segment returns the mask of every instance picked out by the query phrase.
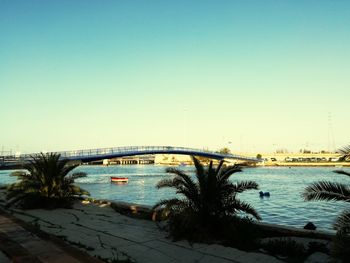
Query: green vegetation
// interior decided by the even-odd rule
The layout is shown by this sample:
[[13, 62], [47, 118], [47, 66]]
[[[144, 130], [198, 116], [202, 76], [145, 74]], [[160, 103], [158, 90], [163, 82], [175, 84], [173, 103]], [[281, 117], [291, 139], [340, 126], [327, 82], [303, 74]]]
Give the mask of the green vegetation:
[[213, 168], [213, 162], [205, 169], [198, 159], [192, 156], [196, 171], [196, 180], [182, 171], [174, 168], [167, 168], [167, 172], [175, 175], [175, 178], [161, 180], [157, 185], [157, 189], [167, 187], [174, 188], [177, 194], [182, 195], [182, 197], [162, 200], [153, 207], [156, 211], [167, 219], [167, 228], [174, 239], [180, 239], [185, 238], [191, 241], [210, 241], [219, 239], [225, 242], [241, 244], [249, 244], [243, 240], [247, 240], [252, 241], [255, 232], [250, 219], [244, 219], [237, 217], [238, 213], [243, 212], [259, 220], [261, 219], [257, 211], [247, 203], [241, 201], [237, 198], [237, 194], [250, 189], [258, 189], [258, 184], [252, 181], [246, 181], [233, 183], [229, 180], [230, 176], [237, 172], [241, 172], [240, 168], [236, 166], [230, 167], [224, 167], [224, 161], [221, 161], [217, 167]]
[[325, 254], [329, 254], [329, 250], [325, 243], [319, 242], [309, 242], [307, 246], [289, 237], [281, 237], [277, 238], [273, 238], [266, 241], [261, 242], [261, 247], [270, 254], [279, 257], [283, 257], [284, 261], [294, 263], [300, 262], [304, 262], [305, 259], [311, 255], [316, 252], [320, 252]]
[[61, 159], [59, 154], [52, 153], [48, 154], [41, 154], [37, 156], [33, 156], [29, 163], [24, 166], [25, 170], [12, 173], [12, 175], [18, 177], [18, 181], [8, 186], [8, 192], [7, 197], [8, 201], [7, 206], [13, 205], [17, 205], [24, 209], [39, 208], [44, 208], [51, 209], [59, 207], [70, 207], [74, 199], [82, 195], [89, 195], [89, 193], [74, 184], [74, 180], [81, 177], [85, 177], [86, 173], [75, 173], [71, 175], [67, 175], [79, 164], [71, 164], [65, 159]]
[[349, 145], [347, 146], [346, 146], [338, 150], [339, 153], [343, 155], [339, 158], [339, 161], [349, 161], [350, 157], [350, 145]]
[[[313, 184], [309, 186], [304, 190], [303, 195], [306, 201], [318, 200], [333, 201], [339, 201], [350, 202], [350, 187], [346, 185], [341, 183], [337, 183], [326, 181], [320, 181]], [[335, 229], [343, 233], [350, 233], [350, 210], [344, 210], [337, 219], [334, 225]], [[338, 170], [333, 172], [350, 176], [350, 173], [343, 171]]]
[[256, 158], [259, 159], [263, 158], [262, 157], [262, 155], [261, 154], [257, 154]]
[[[333, 201], [341, 201], [345, 202], [350, 203], [350, 186], [341, 183], [337, 183], [326, 181], [321, 181], [312, 184], [305, 189], [302, 195], [306, 201], [318, 200]], [[348, 209], [340, 214], [334, 224], [334, 227], [337, 231], [337, 236], [335, 240], [335, 244], [333, 252], [337, 256], [344, 259], [344, 263], [346, 258], [350, 258], [350, 250], [348, 249], [350, 246], [350, 210]], [[343, 160], [347, 160], [350, 155], [350, 146], [347, 146], [339, 151], [344, 155], [340, 158]], [[335, 173], [342, 174], [350, 177], [350, 173], [342, 170], [336, 170]]]
[[218, 153], [223, 154], [231, 154], [231, 152], [229, 148], [225, 147], [221, 149], [218, 151]]
[[303, 262], [305, 259], [307, 255], [307, 251], [302, 243], [298, 243], [294, 240], [290, 238], [279, 238], [277, 239], [272, 239], [265, 243], [262, 243], [262, 248], [268, 252], [269, 254], [277, 256], [282, 256], [287, 257], [287, 262]]

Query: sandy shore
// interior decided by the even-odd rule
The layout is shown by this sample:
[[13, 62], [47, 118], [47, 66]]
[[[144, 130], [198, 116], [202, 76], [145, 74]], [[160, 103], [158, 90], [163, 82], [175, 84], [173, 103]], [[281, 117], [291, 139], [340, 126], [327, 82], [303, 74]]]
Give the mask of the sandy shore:
[[[128, 260], [132, 262], [223, 262], [284, 262], [276, 258], [263, 253], [249, 252], [242, 251], [234, 248], [226, 247], [216, 244], [194, 244], [190, 245], [187, 241], [173, 242], [167, 238], [167, 233], [159, 229], [154, 221], [132, 218], [118, 213], [107, 204], [98, 204], [85, 201], [77, 201], [74, 205], [73, 209], [59, 209], [50, 211], [39, 209], [25, 211], [16, 209], [11, 209], [14, 216], [26, 222], [37, 226], [43, 231], [61, 238], [67, 242], [93, 256], [112, 261], [113, 259], [124, 260]], [[4, 198], [4, 191], [0, 191], [0, 200]], [[327, 256], [321, 254], [321, 258]]]

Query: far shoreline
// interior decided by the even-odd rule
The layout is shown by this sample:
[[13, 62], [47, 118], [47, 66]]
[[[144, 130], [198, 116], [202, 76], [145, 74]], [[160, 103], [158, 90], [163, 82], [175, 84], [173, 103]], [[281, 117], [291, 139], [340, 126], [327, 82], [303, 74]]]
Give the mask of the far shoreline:
[[[245, 167], [327, 167], [342, 168], [344, 167], [349, 168], [350, 166], [350, 162], [329, 162], [325, 163], [309, 162], [281, 162], [275, 161], [277, 162], [267, 162], [255, 164], [249, 164], [247, 165], [243, 163], [244, 164], [237, 163], [235, 164]], [[123, 166], [165, 166], [163, 167], [170, 166], [177, 166], [182, 167], [193, 166], [193, 164], [173, 163], [158, 163], [154, 164], [127, 164], [123, 165], [117, 164], [111, 164], [107, 165], [101, 164], [85, 164], [82, 166], [96, 166], [103, 167], [116, 166], [114, 167]], [[230, 163], [228, 164], [234, 165], [234, 163]]]
[[257, 166], [274, 167], [332, 167], [337, 168], [350, 167], [350, 162], [329, 162], [325, 163], [309, 162], [299, 162], [301, 163], [295, 162], [280, 162], [276, 161], [278, 162], [266, 162], [262, 164], [258, 164]]

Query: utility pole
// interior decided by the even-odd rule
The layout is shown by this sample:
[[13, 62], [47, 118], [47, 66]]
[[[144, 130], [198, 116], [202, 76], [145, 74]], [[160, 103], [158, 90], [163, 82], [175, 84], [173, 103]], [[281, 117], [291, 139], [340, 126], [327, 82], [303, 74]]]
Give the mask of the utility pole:
[[184, 143], [184, 147], [188, 147], [187, 142], [187, 112], [188, 114], [187, 108], [184, 108], [183, 119], [183, 131]]
[[332, 116], [331, 112], [328, 112], [328, 151], [330, 152], [334, 152], [335, 150], [335, 142], [333, 129], [332, 120]]

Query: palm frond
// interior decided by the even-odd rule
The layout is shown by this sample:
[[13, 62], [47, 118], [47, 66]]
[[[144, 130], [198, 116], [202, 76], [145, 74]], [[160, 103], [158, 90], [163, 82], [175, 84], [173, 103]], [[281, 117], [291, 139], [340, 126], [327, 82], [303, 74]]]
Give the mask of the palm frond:
[[205, 171], [204, 167], [201, 163], [196, 157], [192, 156], [193, 161], [196, 169], [196, 176], [198, 183], [197, 182], [199, 194], [205, 192], [206, 186], [207, 188], [208, 175], [208, 171]]
[[350, 233], [350, 212], [349, 210], [345, 210], [347, 211], [344, 211], [339, 215], [334, 224], [334, 228], [339, 231], [343, 233]]
[[228, 207], [229, 211], [231, 208], [233, 211], [237, 210], [251, 215], [258, 220], [260, 220], [262, 219], [258, 212], [249, 204], [245, 202], [238, 200], [232, 200], [231, 204]]
[[169, 168], [167, 168], [166, 171], [168, 173], [170, 173], [182, 178], [187, 182], [191, 181], [192, 182], [193, 182], [189, 175], [188, 175], [181, 170], [171, 167]]
[[313, 184], [305, 188], [304, 193], [303, 191], [302, 195], [306, 201], [315, 200], [315, 201], [320, 200], [333, 201], [343, 201], [350, 202], [350, 188], [344, 184], [325, 181], [321, 181], [319, 182], [313, 183]]
[[197, 158], [193, 156], [191, 156], [195, 166], [196, 170], [196, 174], [197, 178], [202, 177], [202, 176], [204, 173], [204, 168], [203, 166]]
[[[172, 173], [174, 174], [178, 177], [182, 179], [182, 184], [189, 189], [189, 191], [193, 192], [197, 192], [198, 190], [198, 188], [194, 181], [193, 181], [191, 177], [182, 171], [178, 169], [173, 168], [169, 168], [166, 170], [168, 173]], [[180, 183], [179, 181], [178, 183]]]
[[[61, 168], [59, 168], [60, 172], [63, 175], [61, 176], [66, 176], [66, 175], [80, 165], [76, 164], [72, 164], [74, 165], [70, 164], [66, 164]], [[62, 165], [63, 163], [64, 165], [64, 161], [60, 161]]]
[[224, 171], [222, 171], [220, 178], [221, 176], [222, 180], [226, 180], [233, 174], [238, 172], [242, 172], [242, 169], [239, 167], [237, 166], [227, 167]]
[[225, 161], [226, 160], [222, 159], [216, 169], [215, 173], [218, 175], [220, 174], [221, 170], [222, 167]]
[[350, 159], [350, 145], [346, 145], [348, 146], [345, 146], [337, 151], [341, 154], [343, 155], [338, 159], [341, 161], [346, 161], [349, 157]]
[[173, 179], [163, 179], [159, 181], [156, 186], [158, 189], [168, 187], [175, 187], [174, 184], [174, 183]]
[[10, 176], [21, 177], [25, 177], [28, 173], [24, 171], [15, 171], [11, 173]]
[[177, 193], [183, 194], [186, 197], [193, 202], [197, 202], [198, 198], [198, 192], [196, 189], [189, 187], [188, 186], [186, 182], [180, 177], [176, 177], [172, 179], [164, 179], [158, 182], [156, 186], [158, 189], [168, 187], [175, 188]]
[[232, 184], [232, 191], [239, 193], [243, 192], [247, 190], [257, 190], [259, 189], [259, 185], [256, 182], [252, 181], [243, 181], [239, 182]]
[[346, 145], [348, 146], [345, 146], [339, 149], [338, 151], [343, 154], [350, 154], [350, 145]]
[[181, 194], [187, 198], [188, 202], [190, 202], [196, 205], [199, 205], [199, 195], [197, 191], [194, 191], [186, 187], [178, 187], [176, 192], [177, 194]]
[[181, 204], [185, 204], [184, 200], [182, 200], [177, 198], [173, 198], [171, 199], [166, 199], [162, 200], [155, 204], [152, 208], [154, 210], [164, 207], [168, 208], [174, 206], [180, 205]]
[[84, 172], [77, 172], [68, 177], [70, 179], [74, 180], [80, 178], [86, 177], [88, 175]]
[[338, 174], [342, 174], [345, 175], [350, 176], [350, 173], [342, 170], [334, 170], [336, 171], [332, 171]]

